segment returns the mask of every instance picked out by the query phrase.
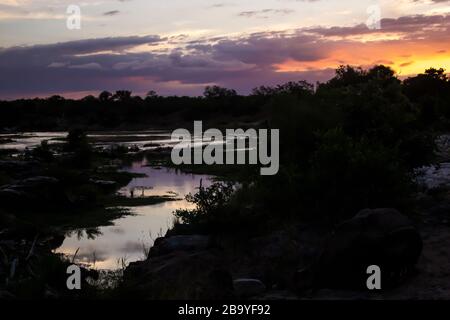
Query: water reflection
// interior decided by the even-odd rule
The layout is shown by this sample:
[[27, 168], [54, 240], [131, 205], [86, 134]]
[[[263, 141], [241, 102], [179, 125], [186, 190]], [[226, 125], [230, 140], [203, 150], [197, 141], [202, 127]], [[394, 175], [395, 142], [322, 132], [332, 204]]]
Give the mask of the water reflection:
[[[99, 269], [116, 269], [120, 267], [122, 259], [128, 262], [136, 261], [145, 258], [147, 251], [157, 237], [163, 235], [173, 223], [173, 211], [180, 208], [189, 208], [193, 206], [184, 200], [178, 200], [147, 206], [129, 208], [135, 215], [125, 217], [115, 220], [113, 226], [98, 228], [99, 233], [91, 237], [85, 232], [75, 232], [67, 236], [63, 244], [57, 251], [72, 257], [78, 249], [75, 261], [95, 265]], [[134, 179], [119, 192], [129, 196], [131, 188], [142, 187], [152, 187], [152, 189], [145, 189], [144, 196], [157, 195], [166, 195], [170, 192], [175, 193], [181, 198], [190, 192], [194, 192], [202, 180], [203, 185], [207, 186], [211, 184], [211, 176], [180, 173], [173, 169], [165, 168], [156, 168], [148, 166], [147, 160], [135, 162], [123, 170], [136, 173], [146, 174], [146, 177]], [[140, 196], [140, 192], [134, 196]]]
[[[86, 230], [76, 230], [68, 234], [63, 244], [57, 251], [72, 257], [77, 252], [75, 261], [93, 265], [99, 269], [116, 269], [121, 267], [121, 258], [128, 262], [143, 259], [147, 250], [158, 236], [164, 235], [173, 222], [173, 210], [184, 208], [190, 208], [192, 205], [182, 200], [147, 206], [128, 208], [134, 215], [124, 217], [113, 222], [113, 226], [103, 227]], [[182, 199], [189, 193], [195, 192], [202, 179], [204, 187], [211, 184], [211, 177], [202, 175], [184, 174], [173, 169], [150, 167], [146, 160], [134, 162], [122, 169], [134, 173], [146, 174], [146, 177], [133, 179], [128, 185], [119, 191], [122, 195], [131, 196], [131, 191], [134, 190], [134, 196], [172, 195]], [[91, 133], [87, 136], [96, 147], [107, 147], [116, 145], [137, 146], [142, 150], [173, 146], [179, 140], [171, 140], [171, 132], [160, 130], [148, 130], [137, 132], [126, 132], [128, 131]], [[47, 140], [51, 143], [57, 143], [67, 136], [67, 132], [28, 132], [13, 134], [0, 134], [0, 149], [16, 149], [20, 151], [38, 146], [42, 141]], [[201, 137], [194, 137], [193, 146], [203, 144]], [[223, 143], [221, 140], [214, 143]]]
[[[106, 148], [113, 146], [120, 145], [130, 147], [136, 146], [141, 150], [151, 150], [160, 147], [164, 148], [173, 146], [181, 142], [177, 139], [172, 139], [171, 132], [160, 130], [145, 130], [147, 131], [133, 132], [124, 131], [89, 133], [87, 135], [89, 140], [96, 146]], [[60, 141], [67, 136], [67, 132], [24, 132], [26, 133], [6, 134], [0, 134], [0, 149], [14, 149], [20, 151], [33, 148], [41, 144], [42, 141], [47, 140], [49, 144], [62, 142]], [[204, 145], [206, 141], [209, 144], [225, 144], [227, 145], [234, 144], [234, 139], [240, 140], [248, 138], [242, 134], [235, 137], [226, 137], [225, 140], [218, 140], [213, 142], [203, 140], [202, 136], [193, 136], [192, 141], [179, 145], [182, 146], [188, 146], [195, 147]], [[250, 139], [256, 139], [254, 136]], [[242, 150], [248, 150], [247, 148]]]
[[27, 148], [32, 148], [41, 144], [42, 141], [47, 140], [50, 144], [59, 142], [63, 138], [68, 134], [65, 132], [38, 132], [32, 133], [28, 133], [14, 134], [0, 134], [0, 141], [4, 141], [0, 145], [0, 149], [15, 149], [19, 151], [23, 151]]

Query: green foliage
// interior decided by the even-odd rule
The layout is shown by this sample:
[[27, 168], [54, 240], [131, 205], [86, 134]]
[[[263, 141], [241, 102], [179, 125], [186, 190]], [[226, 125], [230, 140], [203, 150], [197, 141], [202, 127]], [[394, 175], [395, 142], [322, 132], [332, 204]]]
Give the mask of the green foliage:
[[220, 216], [226, 215], [226, 206], [232, 196], [234, 189], [233, 184], [229, 182], [224, 183], [222, 182], [217, 182], [207, 188], [200, 186], [198, 191], [195, 195], [190, 194], [186, 196], [186, 200], [196, 206], [193, 210], [186, 209], [178, 210], [174, 214], [181, 222], [189, 224], [207, 224], [212, 222]]

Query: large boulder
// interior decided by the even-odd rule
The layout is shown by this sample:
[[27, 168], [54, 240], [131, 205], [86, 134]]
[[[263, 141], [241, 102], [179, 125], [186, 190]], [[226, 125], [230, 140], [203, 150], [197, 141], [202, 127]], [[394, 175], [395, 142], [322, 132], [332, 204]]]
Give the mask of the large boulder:
[[245, 279], [237, 279], [233, 281], [234, 291], [235, 291], [235, 295], [240, 298], [249, 298], [261, 295], [262, 294], [266, 291], [266, 287], [263, 282], [257, 279], [247, 279], [243, 278]]
[[131, 295], [147, 299], [189, 300], [194, 299], [224, 299], [233, 297], [233, 282], [221, 250], [213, 245], [209, 236], [195, 235], [186, 235], [182, 236], [171, 236], [158, 238], [151, 250], [147, 260], [139, 262], [131, 263], [124, 273], [123, 290]]
[[325, 288], [366, 288], [366, 282], [368, 277], [367, 268], [372, 265], [376, 265], [381, 268], [382, 278], [382, 284], [384, 288], [396, 284], [409, 274], [415, 265], [422, 251], [422, 241], [420, 235], [410, 220], [395, 209], [367, 209], [358, 213], [355, 217], [340, 224], [330, 238], [318, 261], [313, 268], [315, 286]]
[[63, 204], [67, 204], [68, 200], [58, 179], [51, 177], [37, 176], [18, 181], [13, 184], [2, 186], [0, 189], [0, 201], [4, 207], [12, 210], [31, 209], [37, 210], [42, 209], [46, 209]]
[[212, 246], [211, 240], [209, 236], [197, 235], [179, 235], [177, 236], [164, 237], [156, 239], [154, 246], [151, 248], [149, 256], [151, 257], [163, 255], [178, 251], [195, 251], [204, 250]]
[[160, 300], [226, 299], [233, 297], [233, 287], [232, 278], [226, 267], [226, 264], [220, 253], [213, 250], [195, 252], [179, 251], [164, 255], [150, 258], [142, 262], [131, 263], [124, 273], [124, 279], [122, 289], [126, 296], [138, 297], [143, 299]]

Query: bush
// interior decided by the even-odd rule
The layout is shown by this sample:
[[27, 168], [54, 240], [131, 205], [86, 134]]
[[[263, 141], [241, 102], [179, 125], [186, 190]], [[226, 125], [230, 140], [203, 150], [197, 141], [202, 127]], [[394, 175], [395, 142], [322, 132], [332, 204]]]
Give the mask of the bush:
[[200, 186], [198, 191], [195, 195], [189, 194], [185, 197], [187, 201], [196, 205], [196, 208], [191, 210], [183, 209], [175, 211], [175, 216], [182, 222], [188, 224], [193, 224], [198, 225], [211, 223], [220, 216], [226, 214], [226, 206], [232, 196], [234, 189], [234, 185], [229, 182], [226, 183], [218, 182], [207, 188]]
[[310, 159], [310, 169], [304, 173], [299, 190], [299, 195], [308, 212], [338, 221], [352, 216], [359, 210], [365, 208], [388, 207], [396, 207], [401, 206], [403, 201], [412, 190], [412, 184], [410, 175], [399, 159], [397, 150], [388, 148], [381, 144], [371, 143], [365, 138], [357, 139], [346, 136], [341, 129], [333, 129], [321, 135], [321, 144]]
[[48, 144], [48, 142], [49, 141], [45, 140], [41, 142], [40, 146], [39, 146], [32, 150], [31, 155], [36, 158], [48, 162], [50, 162], [54, 160], [54, 156]]
[[92, 149], [87, 139], [87, 136], [83, 130], [79, 129], [70, 130], [66, 139], [67, 142], [64, 148], [65, 150], [73, 153], [71, 161], [72, 165], [76, 168], [88, 168], [91, 166], [92, 158]]

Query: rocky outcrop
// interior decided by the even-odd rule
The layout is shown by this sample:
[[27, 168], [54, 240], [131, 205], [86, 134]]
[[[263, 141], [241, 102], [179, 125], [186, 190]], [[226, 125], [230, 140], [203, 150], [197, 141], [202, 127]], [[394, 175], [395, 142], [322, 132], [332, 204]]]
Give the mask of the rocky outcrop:
[[367, 268], [372, 265], [380, 266], [382, 273], [384, 288], [398, 283], [411, 272], [422, 251], [422, 241], [420, 235], [410, 220], [395, 209], [367, 209], [358, 213], [355, 217], [340, 224], [329, 240], [318, 261], [313, 267], [314, 285], [321, 288], [366, 288]]
[[13, 210], [27, 209], [31, 208], [36, 210], [41, 209], [47, 209], [59, 205], [69, 204], [69, 202], [58, 180], [51, 177], [37, 176], [18, 181], [13, 184], [2, 186], [0, 189], [0, 201], [4, 207]]
[[149, 299], [221, 299], [233, 297], [244, 299], [264, 298], [275, 292], [289, 292], [281, 294], [278, 298], [293, 297], [292, 290], [310, 288], [354, 289], [358, 292], [366, 292], [367, 268], [374, 264], [381, 268], [383, 289], [397, 284], [411, 273], [421, 253], [422, 239], [411, 221], [395, 209], [368, 209], [360, 212], [353, 218], [341, 223], [325, 241], [323, 236], [329, 232], [327, 227], [322, 224], [293, 226], [287, 231], [279, 231], [263, 237], [258, 237], [244, 243], [237, 249], [230, 250], [226, 238], [215, 239], [226, 249], [220, 249], [209, 236], [193, 235], [168, 236], [157, 239], [146, 261], [133, 263], [126, 269], [124, 277], [124, 290], [131, 295]]
[[228, 271], [227, 263], [220, 249], [213, 247], [209, 237], [205, 236], [192, 235], [188, 236], [177, 236], [157, 239], [147, 260], [140, 262], [131, 263], [124, 273], [124, 282], [122, 290], [131, 296], [149, 299], [189, 300], [194, 299], [225, 299], [233, 297], [233, 284], [231, 275]]
[[9, 171], [13, 171], [26, 170], [38, 165], [38, 162], [34, 161], [26, 161], [6, 160], [0, 160], [0, 170]]
[[205, 250], [212, 246], [212, 242], [209, 236], [197, 235], [178, 235], [180, 236], [165, 237], [156, 239], [153, 247], [151, 248], [149, 256], [152, 257], [159, 256], [171, 253], [178, 251], [198, 251]]
[[249, 298], [261, 295], [266, 291], [266, 287], [263, 282], [257, 279], [237, 279], [233, 281], [234, 290], [235, 294], [238, 298]]

